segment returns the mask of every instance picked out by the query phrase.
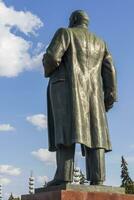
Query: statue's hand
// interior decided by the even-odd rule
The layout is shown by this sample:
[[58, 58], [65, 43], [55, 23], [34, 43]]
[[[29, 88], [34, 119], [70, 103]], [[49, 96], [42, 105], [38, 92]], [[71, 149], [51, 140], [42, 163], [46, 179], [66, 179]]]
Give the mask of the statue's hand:
[[110, 111], [108, 110], [112, 108], [114, 103], [116, 100], [115, 101], [115, 96], [113, 92], [107, 92], [105, 95], [104, 101], [105, 105], [105, 108], [106, 112]]

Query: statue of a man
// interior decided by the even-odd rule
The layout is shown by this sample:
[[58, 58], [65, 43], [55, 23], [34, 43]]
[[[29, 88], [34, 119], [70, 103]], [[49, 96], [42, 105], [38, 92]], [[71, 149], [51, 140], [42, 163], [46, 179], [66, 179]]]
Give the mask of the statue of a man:
[[56, 151], [57, 169], [53, 180], [48, 183], [49, 186], [54, 185], [58, 185], [64, 183], [72, 182], [73, 174], [74, 162], [75, 144], [78, 143], [82, 145], [82, 152], [86, 159], [86, 166], [87, 180], [89, 180], [91, 185], [102, 185], [105, 179], [105, 153], [111, 151], [111, 145], [109, 137], [106, 113], [113, 105], [116, 100], [116, 75], [114, 66], [112, 60], [112, 58], [107, 49], [105, 42], [92, 33], [88, 31], [88, 27], [89, 19], [87, 14], [84, 11], [78, 10], [72, 13], [70, 19], [69, 28], [62, 28], [58, 29], [44, 55], [43, 60], [44, 69], [45, 73], [45, 77], [49, 77], [49, 81], [47, 94], [48, 102], [48, 127], [49, 151]]

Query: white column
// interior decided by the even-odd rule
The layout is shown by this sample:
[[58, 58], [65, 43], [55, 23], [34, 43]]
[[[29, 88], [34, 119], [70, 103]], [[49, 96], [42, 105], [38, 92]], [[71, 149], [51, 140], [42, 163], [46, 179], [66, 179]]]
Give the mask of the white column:
[[75, 167], [74, 170], [74, 172], [73, 183], [78, 184], [80, 184], [80, 168], [79, 167]]
[[34, 194], [34, 191], [35, 187], [34, 189], [35, 180], [31, 172], [31, 175], [29, 179], [29, 194]]
[[0, 200], [2, 200], [2, 185], [0, 185]]

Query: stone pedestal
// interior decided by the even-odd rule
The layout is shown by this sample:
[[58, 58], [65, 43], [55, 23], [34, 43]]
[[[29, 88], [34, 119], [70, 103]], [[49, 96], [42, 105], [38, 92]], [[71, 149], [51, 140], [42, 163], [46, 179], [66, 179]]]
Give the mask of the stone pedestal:
[[102, 186], [92, 186], [76, 185], [66, 184], [68, 185], [63, 185], [59, 187], [60, 186], [55, 187], [43, 188], [36, 189], [35, 194], [31, 195], [22, 195], [21, 200], [134, 200], [134, 195], [126, 195], [123, 188], [118, 187]]

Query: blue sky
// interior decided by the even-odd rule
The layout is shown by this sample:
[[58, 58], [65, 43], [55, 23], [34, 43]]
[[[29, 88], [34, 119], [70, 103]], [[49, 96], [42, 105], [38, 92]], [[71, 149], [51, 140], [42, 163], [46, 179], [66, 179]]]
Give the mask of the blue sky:
[[[133, 76], [134, 72], [134, 61], [133, 57], [134, 47], [134, 27], [133, 23], [134, 15], [133, 9], [134, 5], [134, 1], [130, 0], [126, 1], [118, 0], [109, 1], [105, 0], [102, 1], [98, 0], [91, 1], [87, 0], [80, 1], [72, 0], [59, 0], [55, 1], [51, 0], [28, 0], [8, 0], [0, 1], [0, 92], [0, 170], [0, 180], [3, 184], [3, 191], [5, 200], [11, 191], [16, 195], [24, 194], [28, 192], [28, 177], [30, 174], [30, 170], [33, 170], [36, 181], [36, 187], [41, 186], [42, 177], [47, 176], [49, 180], [53, 177], [55, 169], [54, 156], [47, 152], [47, 138], [46, 117], [47, 113], [46, 108], [46, 95], [47, 81], [43, 76], [42, 64], [41, 63], [42, 54], [49, 43], [55, 31], [60, 27], [64, 27], [68, 26], [68, 18], [72, 11], [78, 9], [83, 9], [90, 15], [90, 30], [98, 35], [106, 41], [114, 60], [117, 71], [118, 79], [118, 101], [112, 110], [108, 113], [108, 117], [110, 133], [113, 148], [112, 152], [106, 155], [107, 173], [107, 177], [106, 184], [111, 185], [120, 185], [120, 160], [122, 155], [124, 155], [129, 164], [130, 175], [134, 180], [134, 130], [133, 126], [134, 104], [134, 95], [133, 90], [134, 80]], [[84, 165], [84, 159], [79, 157], [79, 148], [77, 148], [77, 163], [85, 172]]]

